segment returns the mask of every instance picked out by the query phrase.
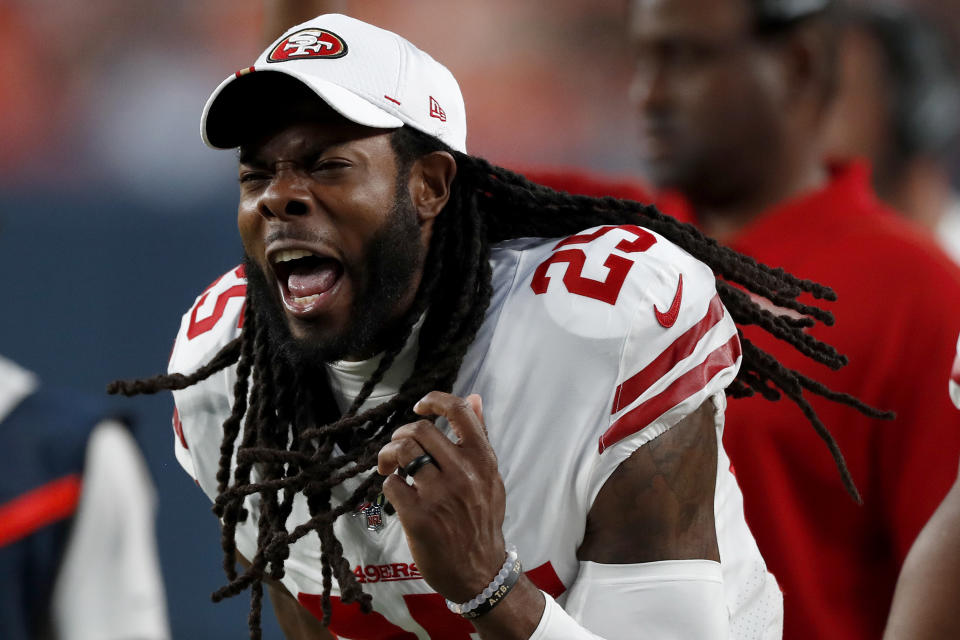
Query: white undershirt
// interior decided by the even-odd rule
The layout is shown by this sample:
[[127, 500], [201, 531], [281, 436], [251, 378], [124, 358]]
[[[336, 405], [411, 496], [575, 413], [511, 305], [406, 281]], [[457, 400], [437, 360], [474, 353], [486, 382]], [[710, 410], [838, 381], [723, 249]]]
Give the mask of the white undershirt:
[[[358, 395], [364, 384], [374, 372], [382, 359], [382, 353], [369, 359], [361, 361], [337, 361], [327, 364], [331, 389], [340, 411], [346, 411]], [[414, 326], [408, 339], [402, 350], [398, 353], [390, 368], [361, 407], [360, 411], [367, 410], [392, 398], [412, 373], [415, 365], [419, 332], [425, 318], [421, 318]]]

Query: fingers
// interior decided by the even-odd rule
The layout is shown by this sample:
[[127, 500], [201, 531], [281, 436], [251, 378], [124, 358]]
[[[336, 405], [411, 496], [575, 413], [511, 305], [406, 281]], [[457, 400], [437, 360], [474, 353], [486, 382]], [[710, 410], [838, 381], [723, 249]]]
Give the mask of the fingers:
[[[381, 449], [378, 455], [378, 473], [387, 477], [383, 485], [382, 490], [386, 498], [396, 507], [399, 514], [407, 513], [417, 499], [418, 491], [416, 487], [410, 484], [403, 478], [393, 472], [405, 467], [425, 454], [425, 450], [415, 438], [409, 437], [397, 437], [395, 432], [394, 438]], [[422, 465], [415, 473], [419, 480], [428, 482], [440, 473], [440, 467], [435, 462]], [[439, 433], [432, 424], [427, 423], [430, 429]], [[442, 438], [447, 439], [440, 434]]]
[[420, 415], [445, 417], [460, 440], [460, 444], [455, 444], [430, 420], [421, 420], [401, 426], [392, 434], [391, 441], [379, 451], [377, 472], [387, 477], [383, 486], [384, 494], [400, 511], [417, 499], [418, 491], [416, 486], [393, 474], [426, 453], [435, 461], [422, 467], [415, 473], [422, 488], [430, 488], [444, 468], [454, 475], [478, 468], [496, 467], [495, 456], [487, 440], [483, 420], [482, 398], [474, 393], [464, 399], [444, 392], [431, 392], [415, 405], [414, 411]]
[[[377, 472], [385, 476], [390, 474], [398, 469], [402, 469], [421, 458], [427, 451], [416, 438], [402, 436], [398, 438], [395, 432], [394, 438], [381, 449], [378, 455], [378, 461]], [[420, 472], [427, 476], [426, 466], [431, 466], [435, 471], [439, 471], [439, 466], [435, 461], [419, 467]], [[429, 425], [435, 431], [435, 427]]]
[[461, 444], [466, 447], [488, 446], [485, 429], [482, 419], [482, 400], [478, 394], [471, 394], [466, 400], [448, 393], [434, 391], [429, 393], [414, 405], [413, 409], [415, 413], [425, 416], [435, 415], [445, 417], [460, 440]]
[[418, 493], [416, 488], [410, 485], [402, 478], [395, 474], [389, 474], [382, 485], [382, 492], [386, 498], [396, 509], [398, 514], [403, 522], [407, 514], [415, 512], [415, 507], [417, 500]]
[[[470, 530], [489, 528], [476, 525], [480, 514], [495, 512], [495, 530], [500, 531], [503, 519], [503, 483], [500, 477], [495, 453], [487, 438], [483, 420], [482, 398], [475, 393], [463, 398], [446, 393], [434, 391], [426, 395], [414, 407], [414, 412], [425, 417], [439, 416], [445, 418], [460, 442], [452, 442], [446, 431], [439, 428], [431, 420], [423, 419], [403, 425], [392, 434], [391, 439], [379, 452], [377, 471], [386, 476], [382, 488], [383, 494], [394, 506], [409, 540], [435, 540], [447, 526], [448, 521], [461, 523]], [[419, 468], [412, 483], [395, 473], [425, 454], [429, 454], [435, 461]]]
[[482, 424], [485, 426], [482, 405], [482, 397], [478, 394], [469, 394], [466, 399]]
[[378, 471], [384, 475], [404, 466], [423, 453], [429, 453], [434, 459], [439, 469], [454, 469], [458, 464], [459, 454], [457, 450], [457, 445], [450, 441], [447, 436], [428, 420], [421, 420], [399, 427], [392, 435], [391, 442], [387, 444], [381, 452], [388, 447], [397, 447], [400, 453], [396, 460], [396, 464], [388, 464], [381, 470], [378, 463]]

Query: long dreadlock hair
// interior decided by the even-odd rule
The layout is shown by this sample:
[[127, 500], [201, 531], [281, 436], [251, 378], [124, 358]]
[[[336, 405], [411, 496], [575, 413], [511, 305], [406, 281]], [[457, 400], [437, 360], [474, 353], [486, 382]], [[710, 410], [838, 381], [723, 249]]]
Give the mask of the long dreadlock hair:
[[[827, 287], [762, 264], [722, 246], [693, 227], [665, 215], [652, 206], [611, 197], [597, 198], [560, 193], [479, 158], [452, 151], [437, 139], [403, 126], [391, 138], [401, 175], [406, 176], [414, 159], [437, 149], [452, 153], [458, 166], [448, 205], [436, 219], [420, 287], [376, 368], [346, 412], [338, 411], [322, 368], [294, 367], [277, 351], [248, 287], [242, 333], [193, 374], [160, 375], [149, 379], [112, 382], [107, 391], [129, 395], [186, 388], [232, 365], [238, 367], [232, 411], [224, 423], [213, 512], [222, 522], [223, 567], [229, 582], [213, 594], [214, 602], [251, 588], [250, 637], [259, 639], [264, 577], [281, 578], [291, 544], [316, 531], [321, 547], [323, 625], [330, 624], [332, 577], [337, 578], [343, 603], [358, 602], [363, 612], [371, 611], [371, 598], [356, 580], [332, 527], [337, 518], [376, 498], [385, 478], [370, 472], [346, 500], [336, 505], [331, 498], [332, 488], [375, 467], [379, 451], [399, 426], [416, 419], [411, 406], [431, 390], [451, 391], [466, 352], [481, 325], [492, 295], [490, 253], [492, 243], [519, 237], [564, 237], [597, 225], [635, 224], [657, 232], [713, 269], [720, 298], [738, 326], [756, 325], [812, 359], [837, 370], [847, 359], [830, 346], [803, 331], [817, 322], [833, 324], [831, 313], [797, 300], [804, 291], [817, 299], [835, 300], [835, 294]], [[837, 444], [802, 394], [807, 391], [853, 407], [871, 417], [893, 417], [846, 394], [833, 391], [797, 371], [788, 369], [741, 334], [742, 365], [727, 394], [735, 398], [758, 394], [771, 401], [785, 395], [799, 406], [832, 455], [848, 493], [857, 501], [861, 500]], [[361, 413], [357, 412], [390, 367], [423, 316], [414, 370], [392, 399]], [[242, 575], [236, 571], [236, 526], [248, 517], [243, 499], [258, 494], [260, 507], [256, 553]], [[289, 531], [285, 527], [297, 492], [305, 496], [311, 518]], [[801, 318], [774, 314], [751, 300], [750, 293], [801, 314]], [[236, 465], [231, 476], [231, 460], [236, 450]], [[335, 442], [344, 453], [333, 456]]]

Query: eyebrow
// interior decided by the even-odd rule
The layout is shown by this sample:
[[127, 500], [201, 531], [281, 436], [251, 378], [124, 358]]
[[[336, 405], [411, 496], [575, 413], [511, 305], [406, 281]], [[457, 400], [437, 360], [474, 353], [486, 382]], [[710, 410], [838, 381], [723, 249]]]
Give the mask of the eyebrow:
[[[309, 144], [303, 151], [301, 156], [313, 159], [317, 158], [330, 149], [336, 147], [349, 143], [353, 138], [349, 136], [332, 136], [324, 140], [316, 141]], [[237, 156], [239, 164], [244, 164], [256, 166], [262, 166], [267, 164], [259, 153], [259, 148], [249, 145], [245, 146], [241, 145], [237, 151]]]

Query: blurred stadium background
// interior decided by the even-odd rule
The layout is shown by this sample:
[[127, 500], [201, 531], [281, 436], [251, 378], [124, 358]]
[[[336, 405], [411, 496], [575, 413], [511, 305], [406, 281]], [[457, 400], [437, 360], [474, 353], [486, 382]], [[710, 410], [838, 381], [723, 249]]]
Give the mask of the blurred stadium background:
[[[207, 95], [225, 76], [253, 61], [263, 47], [264, 0], [137, 1], [3, 0], [0, 4], [0, 254], [4, 300], [0, 321], [0, 352], [39, 373], [45, 381], [100, 393], [110, 379], [151, 374], [163, 370], [182, 313], [207, 284], [238, 262], [241, 254], [235, 228], [235, 159], [232, 153], [208, 150], [199, 138], [199, 117]], [[351, 14], [402, 34], [448, 66], [461, 83], [467, 104], [470, 151], [507, 167], [580, 167], [615, 175], [636, 175], [633, 125], [626, 97], [631, 62], [624, 30], [627, 0], [516, 2], [508, 0], [406, 1], [371, 0], [351, 3]], [[213, 606], [208, 595], [222, 583], [217, 525], [207, 499], [178, 467], [173, 456], [169, 396], [117, 403], [137, 420], [137, 433], [159, 490], [158, 535], [173, 638], [238, 638], [246, 635], [247, 596]], [[960, 2], [913, 2], [960, 35]], [[281, 637], [267, 614], [264, 638]]]

